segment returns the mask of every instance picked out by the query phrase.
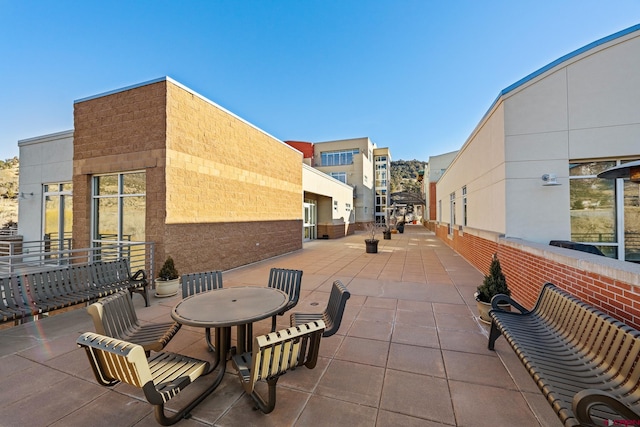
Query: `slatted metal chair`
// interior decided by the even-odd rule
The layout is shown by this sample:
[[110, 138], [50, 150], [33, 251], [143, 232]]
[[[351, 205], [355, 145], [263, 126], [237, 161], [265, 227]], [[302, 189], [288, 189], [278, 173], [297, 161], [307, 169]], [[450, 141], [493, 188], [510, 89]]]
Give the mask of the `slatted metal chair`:
[[333, 283], [328, 303], [326, 309], [321, 313], [305, 313], [295, 312], [290, 315], [290, 322], [291, 326], [295, 326], [315, 320], [323, 320], [326, 326], [323, 337], [328, 337], [334, 335], [340, 327], [347, 301], [350, 297], [350, 293], [339, 279], [333, 282]]
[[85, 350], [97, 382], [104, 386], [113, 386], [121, 382], [125, 383], [143, 390], [146, 400], [154, 407], [156, 421], [162, 425], [171, 425], [189, 416], [190, 412], [219, 385], [215, 382], [171, 416], [165, 414], [164, 405], [198, 378], [211, 372], [209, 362], [174, 353], [161, 352], [148, 359], [142, 346], [121, 340], [94, 333], [86, 332], [77, 339], [77, 344]]
[[133, 303], [128, 291], [124, 290], [103, 298], [87, 307], [87, 312], [92, 318], [97, 333], [141, 345], [148, 356], [151, 351], [160, 352], [179, 330], [182, 325], [176, 322], [165, 322], [140, 324]]
[[[202, 292], [223, 288], [223, 284], [222, 271], [217, 270], [215, 271], [199, 272], [195, 273], [183, 274], [181, 277], [182, 297], [184, 298]], [[210, 328], [206, 328], [205, 331], [206, 341], [210, 351], [215, 352], [215, 347], [212, 341]]]
[[299, 270], [276, 268], [272, 268], [270, 271], [268, 286], [269, 287], [278, 289], [286, 293], [289, 297], [288, 303], [283, 310], [272, 317], [272, 326], [271, 330], [273, 333], [276, 329], [276, 316], [278, 315], [282, 316], [287, 311], [296, 306], [298, 302], [300, 294], [303, 271]]
[[[279, 378], [289, 370], [303, 365], [310, 369], [316, 367], [320, 343], [325, 326], [323, 320], [318, 320], [264, 335], [255, 338], [252, 352], [233, 356], [232, 362], [237, 371], [241, 383], [246, 393], [250, 395], [257, 407], [264, 413], [272, 412], [276, 404], [276, 385]], [[266, 400], [255, 388], [258, 381], [266, 381], [268, 385], [268, 396]]]

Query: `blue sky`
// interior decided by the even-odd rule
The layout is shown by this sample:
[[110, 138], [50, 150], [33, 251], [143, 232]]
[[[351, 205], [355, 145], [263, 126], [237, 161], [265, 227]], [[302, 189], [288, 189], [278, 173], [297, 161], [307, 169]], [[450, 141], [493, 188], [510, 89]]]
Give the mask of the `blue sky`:
[[167, 75], [281, 140], [323, 141], [368, 136], [380, 147], [390, 147], [393, 160], [421, 159], [459, 149], [501, 90], [556, 59], [598, 39], [640, 23], [640, 0], [405, 1], [298, 0], [122, 1], [68, 1], [0, 0], [0, 160], [18, 155], [17, 140], [73, 129], [73, 101]]

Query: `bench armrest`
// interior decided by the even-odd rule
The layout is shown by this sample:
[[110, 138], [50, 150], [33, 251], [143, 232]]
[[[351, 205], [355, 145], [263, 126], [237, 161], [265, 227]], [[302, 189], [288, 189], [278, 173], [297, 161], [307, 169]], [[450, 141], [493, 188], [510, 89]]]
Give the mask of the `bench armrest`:
[[530, 312], [522, 306], [509, 296], [505, 294], [497, 294], [491, 299], [492, 310], [505, 311], [500, 308], [498, 304], [507, 303], [514, 307], [523, 314]]
[[131, 275], [131, 280], [140, 281], [146, 281], [146, 274], [144, 270], [140, 269], [135, 274]]
[[636, 420], [640, 419], [640, 414], [634, 411], [611, 394], [601, 390], [593, 389], [588, 389], [578, 392], [573, 399], [573, 412], [581, 425], [597, 425], [591, 417], [590, 411], [593, 406], [598, 405], [603, 405], [612, 409], [622, 417], [628, 420]]

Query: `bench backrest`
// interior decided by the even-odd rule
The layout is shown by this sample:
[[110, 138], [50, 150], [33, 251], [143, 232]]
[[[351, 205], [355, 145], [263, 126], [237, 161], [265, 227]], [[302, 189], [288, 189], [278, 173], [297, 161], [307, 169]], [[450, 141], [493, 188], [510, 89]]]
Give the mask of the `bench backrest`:
[[69, 282], [71, 289], [75, 292], [89, 292], [94, 290], [97, 288], [94, 284], [91, 266], [86, 264], [78, 264], [76, 265], [71, 265], [68, 272], [69, 276]]
[[91, 264], [91, 269], [94, 276], [94, 283], [100, 287], [103, 286], [107, 286], [119, 284], [123, 282], [122, 278], [120, 277], [118, 268], [117, 261], [99, 261]]
[[217, 289], [221, 289], [223, 286], [222, 275], [222, 271], [210, 271], [206, 272], [202, 272], [186, 274], [181, 276], [182, 298], [186, 298], [188, 296], [202, 292]]
[[640, 332], [630, 327], [576, 298], [552, 284], [546, 283], [543, 288], [537, 303], [533, 310], [539, 314], [541, 318], [562, 335], [578, 349], [588, 353], [596, 364], [608, 367], [608, 371], [617, 376], [622, 390], [630, 391], [635, 389], [640, 379], [640, 363], [637, 358], [640, 353]]
[[15, 276], [0, 278], [0, 312], [2, 312], [7, 321], [16, 318], [20, 318], [26, 315], [30, 315], [32, 310], [31, 306], [28, 302], [28, 296], [20, 286], [18, 280]]
[[303, 365], [311, 369], [316, 366], [320, 342], [325, 326], [324, 321], [318, 320], [256, 337], [254, 341], [252, 356], [252, 365], [249, 383], [251, 392], [257, 381], [270, 379], [276, 377], [297, 366]]
[[87, 307], [87, 311], [91, 316], [97, 333], [113, 337], [118, 337], [122, 338], [126, 332], [136, 327], [139, 323], [132, 300], [127, 291], [121, 291], [103, 298]]
[[58, 297], [67, 295], [70, 293], [68, 289], [69, 283], [69, 274], [67, 268], [28, 273], [20, 277], [23, 283], [27, 285], [31, 296], [35, 302], [44, 301]]
[[272, 268], [270, 271], [268, 286], [269, 287], [278, 289], [286, 293], [289, 297], [289, 308], [297, 304], [300, 293], [303, 271], [299, 270], [276, 268]]

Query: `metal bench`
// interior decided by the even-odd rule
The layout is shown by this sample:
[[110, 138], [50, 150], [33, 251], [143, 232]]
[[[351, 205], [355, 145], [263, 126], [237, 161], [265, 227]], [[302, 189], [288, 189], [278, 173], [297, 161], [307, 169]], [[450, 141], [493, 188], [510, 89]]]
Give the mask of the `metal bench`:
[[101, 299], [87, 307], [87, 312], [92, 318], [97, 333], [143, 346], [147, 357], [153, 351], [158, 352], [162, 350], [179, 330], [181, 326], [178, 322], [166, 322], [141, 324], [138, 319], [133, 302], [128, 292], [122, 291]]
[[77, 339], [77, 344], [85, 350], [95, 377], [98, 383], [105, 386], [113, 386], [121, 382], [125, 383], [143, 390], [145, 398], [155, 408], [155, 418], [160, 425], [172, 425], [184, 418], [188, 418], [191, 411], [219, 385], [215, 382], [197, 395], [170, 417], [165, 414], [164, 405], [198, 378], [211, 372], [209, 362], [174, 353], [161, 352], [148, 359], [142, 346], [95, 333], [86, 332]]
[[18, 323], [29, 317], [38, 315], [74, 305], [87, 303], [126, 289], [132, 297], [134, 293], [140, 293], [145, 300], [145, 305], [149, 306], [147, 294], [148, 284], [144, 270], [140, 270], [131, 276], [126, 258], [113, 261], [74, 265], [27, 273], [0, 279], [0, 322], [11, 322]]
[[291, 326], [295, 326], [315, 320], [323, 320], [326, 326], [323, 337], [328, 337], [334, 335], [340, 327], [347, 300], [350, 298], [350, 293], [339, 279], [333, 282], [333, 283], [328, 303], [326, 309], [321, 313], [302, 313], [296, 312], [291, 314], [290, 319]]
[[[492, 320], [488, 348], [493, 351], [495, 342], [500, 335], [504, 336], [516, 353], [565, 426], [602, 426], [613, 420], [640, 420], [640, 333], [572, 296], [548, 282], [543, 287], [534, 308], [530, 312], [506, 295], [496, 295], [492, 300], [492, 309], [489, 313]], [[507, 302], [521, 312], [507, 312], [499, 309], [497, 304]]]
[[[299, 270], [276, 268], [271, 268], [269, 278], [268, 287], [279, 289], [284, 292], [290, 297], [286, 307], [282, 311], [277, 314], [281, 316], [285, 314], [285, 312], [296, 306], [298, 302], [300, 294], [303, 271]], [[276, 330], [276, 314], [272, 318], [272, 326], [271, 331], [274, 332]]]
[[95, 286], [100, 289], [109, 294], [123, 289], [127, 289], [133, 297], [133, 293], [139, 293], [145, 299], [145, 306], [149, 306], [147, 287], [148, 289], [148, 284], [144, 270], [139, 270], [133, 274], [130, 271], [128, 260], [125, 258], [121, 258], [114, 261], [97, 262], [90, 265], [92, 270]]
[[[256, 337], [254, 341], [252, 352], [233, 356], [232, 362], [237, 371], [241, 383], [246, 393], [250, 395], [257, 407], [264, 413], [272, 412], [276, 404], [276, 385], [279, 377], [289, 370], [303, 365], [310, 369], [316, 367], [320, 343], [325, 326], [322, 320], [312, 322]], [[268, 385], [268, 396], [266, 400], [256, 390], [257, 381], [266, 381]]]
[[[181, 276], [182, 297], [184, 298], [198, 293], [223, 288], [222, 271], [217, 270], [215, 271], [202, 272], [185, 274]], [[211, 339], [211, 329], [206, 327], [205, 332], [206, 341], [210, 351], [215, 352], [215, 347]]]

